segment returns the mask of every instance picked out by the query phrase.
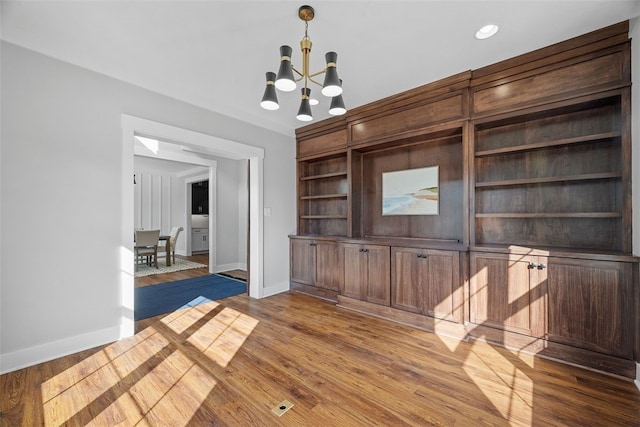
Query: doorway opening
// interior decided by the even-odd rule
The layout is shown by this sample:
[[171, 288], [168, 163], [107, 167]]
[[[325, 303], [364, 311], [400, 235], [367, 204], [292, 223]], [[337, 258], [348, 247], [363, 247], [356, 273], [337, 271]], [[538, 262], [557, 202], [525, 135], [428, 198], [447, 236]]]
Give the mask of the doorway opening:
[[[264, 149], [143, 119], [123, 114], [121, 119], [123, 132], [123, 160], [122, 192], [124, 196], [122, 212], [122, 234], [121, 239], [123, 251], [121, 258], [122, 270], [121, 284], [122, 310], [121, 337], [132, 336], [135, 329], [133, 307], [134, 283], [133, 270], [133, 242], [131, 230], [133, 230], [133, 191], [132, 180], [134, 155], [146, 155], [162, 159], [192, 163], [198, 154], [238, 160], [247, 160], [249, 172], [248, 187], [249, 187], [248, 216], [249, 227], [247, 248], [249, 296], [253, 298], [261, 298], [263, 294], [263, 240], [262, 236], [263, 224], [263, 167]], [[162, 147], [158, 146], [154, 152], [135, 146], [135, 136], [143, 136], [163, 142]], [[213, 169], [209, 167], [209, 191], [213, 187], [216, 179]], [[210, 219], [210, 229], [215, 228], [214, 219]], [[215, 206], [211, 206], [211, 199], [209, 210], [215, 212]], [[213, 239], [209, 239], [210, 249], [212, 250]]]

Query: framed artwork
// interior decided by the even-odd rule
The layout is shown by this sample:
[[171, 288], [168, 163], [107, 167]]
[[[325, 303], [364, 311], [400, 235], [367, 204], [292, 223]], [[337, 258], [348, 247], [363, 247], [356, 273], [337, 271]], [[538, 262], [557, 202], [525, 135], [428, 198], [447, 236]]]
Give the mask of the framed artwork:
[[382, 216], [397, 215], [439, 215], [439, 166], [430, 167], [382, 173]]

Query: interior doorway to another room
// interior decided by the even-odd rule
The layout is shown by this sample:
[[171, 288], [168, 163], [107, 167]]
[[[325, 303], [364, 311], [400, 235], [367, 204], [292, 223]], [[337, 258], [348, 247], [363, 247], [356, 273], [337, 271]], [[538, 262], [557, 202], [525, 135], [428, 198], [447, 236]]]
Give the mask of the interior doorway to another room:
[[[248, 163], [247, 190], [247, 207], [248, 213], [247, 224], [251, 224], [247, 233], [247, 244], [246, 249], [249, 295], [254, 298], [261, 298], [263, 293], [263, 238], [262, 233], [264, 221], [262, 216], [263, 206], [263, 167], [264, 149], [218, 138], [131, 116], [122, 115], [123, 139], [123, 172], [122, 189], [124, 197], [122, 224], [122, 247], [127, 250], [123, 253], [122, 300], [122, 337], [134, 334], [135, 326], [133, 320], [133, 260], [132, 253], [133, 245], [131, 231], [134, 227], [133, 218], [133, 189], [131, 185], [131, 177], [134, 172], [134, 156], [139, 155], [174, 161], [199, 164], [204, 157], [213, 156], [236, 160], [243, 160]], [[215, 213], [215, 197], [210, 193], [215, 187], [216, 177], [215, 168], [209, 166], [209, 211]], [[157, 142], [155, 150], [135, 145], [136, 136], [149, 137]], [[209, 248], [211, 256], [215, 256], [214, 239], [211, 234], [217, 231], [211, 214], [209, 220]], [[214, 258], [210, 264], [212, 270], [218, 264]], [[190, 226], [184, 235], [189, 239]]]
[[[173, 248], [180, 264], [180, 257], [198, 256], [198, 263], [203, 263], [203, 256], [207, 258], [206, 264], [210, 273], [220, 273], [239, 270], [243, 273], [247, 271], [248, 201], [249, 195], [247, 161], [211, 157], [214, 181], [209, 186], [209, 168], [197, 165], [136, 155], [134, 165], [137, 182], [134, 186], [134, 226], [138, 229], [160, 229], [162, 235], [167, 235], [174, 227], [181, 227], [176, 244]], [[182, 268], [174, 266], [174, 272], [197, 267], [183, 263]], [[136, 278], [136, 286], [143, 285], [148, 281]], [[150, 272], [145, 271], [140, 275], [145, 276]]]

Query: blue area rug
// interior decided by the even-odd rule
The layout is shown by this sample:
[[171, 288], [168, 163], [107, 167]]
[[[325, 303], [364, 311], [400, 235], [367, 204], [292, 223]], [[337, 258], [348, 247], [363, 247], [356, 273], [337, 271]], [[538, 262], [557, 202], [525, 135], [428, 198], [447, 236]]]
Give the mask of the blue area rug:
[[216, 300], [247, 292], [246, 283], [241, 281], [214, 274], [150, 286], [135, 288], [135, 304], [134, 313], [135, 321], [174, 311], [178, 309], [200, 304], [204, 302]]

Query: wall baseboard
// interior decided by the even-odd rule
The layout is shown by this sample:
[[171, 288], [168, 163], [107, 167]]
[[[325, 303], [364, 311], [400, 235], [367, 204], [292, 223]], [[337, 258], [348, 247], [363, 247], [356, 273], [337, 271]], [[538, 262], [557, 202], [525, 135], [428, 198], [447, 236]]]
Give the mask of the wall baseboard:
[[114, 342], [120, 339], [120, 325], [51, 342], [4, 354], [0, 354], [0, 374], [4, 374], [41, 363], [99, 346]]
[[247, 269], [246, 263], [231, 263], [227, 264], [223, 264], [217, 265], [215, 267], [215, 272], [217, 273], [225, 271], [234, 270], [238, 269], [246, 271]]
[[269, 286], [264, 288], [262, 293], [261, 298], [265, 298], [271, 296], [281, 293], [286, 292], [290, 290], [290, 285], [289, 281], [284, 281], [286, 282], [277, 283], [279, 284]]

